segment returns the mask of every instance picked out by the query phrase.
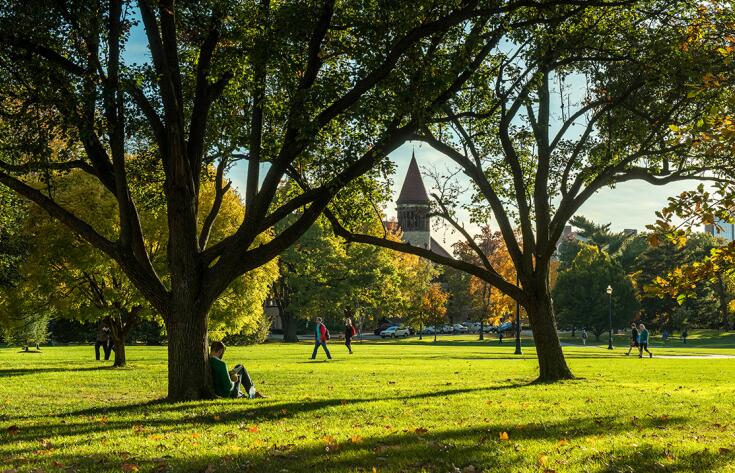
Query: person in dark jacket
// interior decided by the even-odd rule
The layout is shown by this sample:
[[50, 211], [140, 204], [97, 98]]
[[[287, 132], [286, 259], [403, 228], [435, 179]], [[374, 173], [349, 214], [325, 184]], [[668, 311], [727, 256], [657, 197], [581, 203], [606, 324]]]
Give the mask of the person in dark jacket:
[[[220, 341], [215, 341], [211, 343], [209, 360], [212, 373], [214, 389], [217, 396], [228, 398], [238, 398], [247, 397], [251, 398], [265, 397], [255, 389], [254, 383], [244, 366], [238, 364], [229, 372], [226, 363], [222, 360], [226, 346]], [[239, 388], [244, 387], [244, 392]]]
[[320, 346], [323, 347], [328, 359], [332, 358], [328, 348], [326, 342], [329, 338], [329, 333], [326, 327], [322, 322], [322, 318], [317, 316], [316, 320], [315, 333], [315, 343], [311, 359], [315, 359], [318, 350]]
[[635, 323], [631, 323], [631, 331], [630, 346], [628, 351], [625, 355], [630, 355], [630, 353], [633, 348], [637, 348], [639, 345], [639, 334], [638, 329]]
[[346, 317], [345, 322], [345, 334], [344, 332], [345, 340], [345, 346], [349, 349], [349, 354], [353, 354], [351, 347], [351, 338], [356, 335], [356, 331], [351, 319]]
[[99, 361], [100, 359], [100, 347], [102, 347], [104, 354], [104, 360], [109, 360], [111, 352], [112, 346], [111, 335], [111, 331], [109, 326], [107, 322], [102, 321], [98, 327], [96, 336], [95, 349], [96, 360]]

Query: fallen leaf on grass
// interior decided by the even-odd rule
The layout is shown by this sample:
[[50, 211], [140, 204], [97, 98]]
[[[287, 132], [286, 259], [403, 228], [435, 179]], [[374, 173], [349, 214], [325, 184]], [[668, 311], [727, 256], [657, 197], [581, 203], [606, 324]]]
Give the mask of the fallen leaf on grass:
[[7, 433], [10, 435], [17, 435], [19, 428], [17, 425], [12, 425], [7, 428]]
[[52, 466], [59, 469], [64, 468], [65, 465], [62, 463], [58, 461], [54, 460], [53, 462], [52, 460]]
[[259, 431], [259, 429], [257, 425], [252, 426], [248, 427], [247, 431], [251, 433], [258, 433]]
[[42, 439], [41, 442], [42, 447], [46, 449], [48, 449], [53, 448], [53, 444], [47, 439]]
[[214, 415], [213, 418], [214, 421], [221, 421], [221, 416], [219, 415]]
[[339, 450], [339, 445], [336, 443], [328, 443], [325, 448], [325, 451], [328, 452], [333, 452]]
[[361, 436], [357, 435], [353, 435], [350, 440], [351, 440], [351, 442], [355, 444], [360, 443], [364, 440], [363, 439]]
[[562, 439], [559, 441], [559, 445], [561, 446], [565, 446], [569, 444], [569, 441], [566, 439]]
[[121, 469], [125, 472], [132, 472], [132, 473], [140, 471], [140, 467], [136, 464], [130, 463], [124, 463], [121, 465]]
[[191, 437], [195, 439], [200, 438], [201, 435], [198, 433], [193, 433], [192, 432]]
[[721, 447], [719, 449], [719, 453], [722, 454], [727, 454], [731, 452], [731, 448]]
[[132, 427], [134, 434], [142, 434], [144, 431], [144, 426], [140, 424], [134, 424]]
[[427, 433], [428, 431], [429, 430], [423, 427], [418, 427], [420, 428], [415, 429], [415, 433], [418, 435], [422, 435]]
[[102, 424], [106, 424], [109, 422], [109, 418], [106, 416], [100, 416], [102, 417], [94, 418], [95, 422]]
[[500, 432], [499, 435], [499, 440], [505, 441], [509, 440], [509, 436], [507, 432]]

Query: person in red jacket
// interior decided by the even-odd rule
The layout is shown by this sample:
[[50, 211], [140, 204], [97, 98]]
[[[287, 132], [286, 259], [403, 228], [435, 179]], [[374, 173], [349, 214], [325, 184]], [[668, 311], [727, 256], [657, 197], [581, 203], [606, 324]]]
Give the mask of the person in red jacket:
[[315, 343], [311, 359], [315, 359], [319, 347], [322, 346], [326, 354], [328, 359], [332, 358], [327, 346], [326, 342], [329, 338], [329, 332], [326, 327], [322, 322], [321, 316], [316, 318], [315, 337]]

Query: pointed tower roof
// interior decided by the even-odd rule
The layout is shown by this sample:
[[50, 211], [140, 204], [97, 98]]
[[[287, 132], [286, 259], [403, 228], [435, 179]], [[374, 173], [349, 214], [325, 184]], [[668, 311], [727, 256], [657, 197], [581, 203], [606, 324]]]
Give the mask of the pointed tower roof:
[[414, 154], [412, 151], [412, 156], [406, 176], [399, 197], [396, 202], [398, 204], [409, 203], [429, 203], [429, 198]]

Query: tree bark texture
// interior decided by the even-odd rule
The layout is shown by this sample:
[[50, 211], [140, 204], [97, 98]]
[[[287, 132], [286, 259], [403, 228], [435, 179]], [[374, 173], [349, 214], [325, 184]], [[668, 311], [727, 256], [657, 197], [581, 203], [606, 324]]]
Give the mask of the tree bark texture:
[[544, 283], [542, 287], [532, 293], [526, 304], [526, 309], [529, 319], [537, 352], [539, 367], [539, 373], [538, 382], [550, 382], [574, 378], [565, 360], [559, 340], [551, 299], [547, 288]]
[[295, 343], [299, 341], [297, 334], [297, 319], [290, 311], [286, 310], [281, 310], [280, 315], [283, 328], [283, 338], [284, 342]]

